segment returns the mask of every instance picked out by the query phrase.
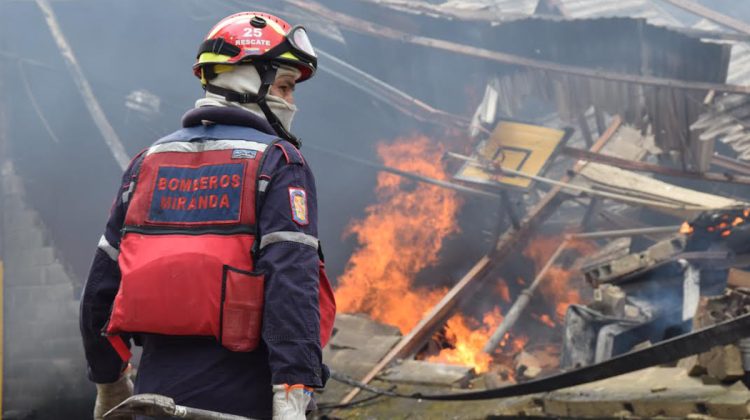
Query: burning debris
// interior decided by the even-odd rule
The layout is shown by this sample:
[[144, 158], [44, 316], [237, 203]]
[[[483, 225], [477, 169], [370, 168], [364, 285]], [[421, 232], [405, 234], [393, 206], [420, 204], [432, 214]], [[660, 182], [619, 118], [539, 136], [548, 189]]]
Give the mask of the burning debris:
[[[435, 264], [444, 239], [458, 230], [455, 221], [461, 204], [456, 192], [435, 186], [413, 182], [389, 173], [382, 173], [378, 176], [376, 191], [379, 201], [365, 210], [365, 218], [351, 224], [347, 233], [355, 235], [360, 246], [353, 254], [336, 290], [337, 303], [340, 311], [366, 313], [374, 319], [397, 327], [406, 335], [447, 290], [428, 286], [420, 287], [414, 283], [416, 275], [424, 268]], [[425, 137], [399, 139], [392, 143], [381, 143], [377, 150], [386, 165], [438, 179], [446, 179], [447, 175], [439, 163], [442, 150]]]

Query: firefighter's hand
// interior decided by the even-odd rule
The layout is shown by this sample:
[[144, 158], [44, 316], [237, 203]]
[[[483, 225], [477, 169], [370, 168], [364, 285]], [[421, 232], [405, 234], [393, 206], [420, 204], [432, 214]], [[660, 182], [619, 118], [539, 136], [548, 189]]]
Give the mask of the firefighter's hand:
[[[97, 390], [97, 396], [94, 411], [94, 420], [102, 420], [104, 414], [128, 398], [133, 395], [133, 384], [127, 374], [123, 374], [118, 380], [112, 383], [96, 384]], [[121, 416], [108, 416], [106, 420], [131, 420], [133, 416], [127, 415]]]
[[307, 387], [301, 384], [291, 385], [284, 384], [273, 386], [273, 420], [304, 420], [306, 410], [312, 398], [313, 392], [312, 388]]

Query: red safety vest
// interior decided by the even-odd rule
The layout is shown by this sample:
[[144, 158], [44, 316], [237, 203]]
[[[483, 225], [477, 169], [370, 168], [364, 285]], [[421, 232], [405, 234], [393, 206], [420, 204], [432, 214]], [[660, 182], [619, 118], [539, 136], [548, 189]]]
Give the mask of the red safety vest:
[[[247, 140], [210, 140], [203, 142], [180, 141], [157, 144], [148, 149], [136, 174], [130, 203], [126, 214], [118, 262], [122, 276], [106, 332], [110, 335], [126, 332], [190, 336], [213, 336], [225, 347], [234, 351], [253, 351], [260, 343], [264, 293], [264, 275], [255, 271], [251, 250], [255, 243], [257, 184], [259, 168], [266, 143]], [[336, 304], [321, 261], [320, 266], [320, 286], [321, 344], [325, 345], [331, 336]], [[113, 341], [118, 352], [122, 353], [122, 346]]]

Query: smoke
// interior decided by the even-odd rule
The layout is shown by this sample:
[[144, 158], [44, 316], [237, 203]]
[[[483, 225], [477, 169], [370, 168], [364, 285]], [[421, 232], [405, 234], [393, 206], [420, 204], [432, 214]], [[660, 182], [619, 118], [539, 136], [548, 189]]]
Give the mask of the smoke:
[[[37, 6], [33, 1], [0, 1], [0, 105], [7, 114], [0, 134], [24, 188], [26, 204], [35, 210], [45, 229], [44, 236], [71, 275], [72, 290], [80, 291], [122, 173], [92, 120]], [[127, 1], [103, 0], [95, 2], [61, 1], [51, 2], [64, 32], [105, 113], [131, 156], [163, 135], [179, 128], [180, 117], [202, 93], [191, 69], [198, 45], [209, 28], [222, 17], [255, 5], [274, 11], [281, 7], [278, 1], [264, 0], [250, 4], [226, 0], [133, 0]], [[312, 33], [313, 44], [435, 107], [460, 115], [471, 115], [487, 80], [510, 67], [421, 48], [386, 43], [376, 38], [346, 33], [346, 44]], [[376, 161], [376, 142], [421, 133], [430, 138], [445, 138], [444, 130], [417, 121], [322, 71], [316, 78], [297, 87], [296, 96], [300, 110], [292, 130], [308, 144]], [[353, 219], [363, 219], [366, 207], [375, 201], [376, 173], [329, 155], [309, 149], [301, 148], [317, 177], [320, 235], [331, 278], [339, 278], [354, 247], [354, 238], [341, 239]], [[499, 205], [468, 197], [460, 223], [463, 234], [447, 244], [434, 271], [450, 273], [440, 278], [458, 279], [494, 239], [481, 232], [495, 229]], [[503, 38], [499, 30], [456, 21], [446, 25], [424, 16], [412, 17], [427, 36], [479, 45], [486, 44], [503, 51], [554, 55], [554, 50], [523, 33], [520, 25], [513, 26]], [[325, 0], [324, 5], [386, 24], [398, 24], [392, 13], [366, 3], [347, 0]], [[150, 93], [159, 99], [158, 109], [147, 115], [126, 105], [127, 99], [135, 91]], [[715, 0], [702, 2], [739, 18], [750, 18], [750, 5]], [[56, 354], [84, 356], [76, 337], [54, 346]], [[55, 340], [63, 333], [54, 323], [40, 323], [36, 327], [38, 335]], [[50, 363], [27, 371], [29, 375], [53, 375]], [[417, 277], [417, 283], [427, 283], [434, 277], [429, 270]], [[39, 399], [56, 402], [60, 394], [53, 390]], [[66, 322], [76, 324], [75, 311], [66, 311]], [[90, 388], [80, 390], [83, 402], [92, 397]], [[83, 403], [81, 412], [68, 418], [83, 418], [89, 413]], [[68, 371], [66, 375], [83, 378], [85, 371]], [[8, 238], [8, 226], [0, 224], [0, 234]], [[20, 332], [13, 340], [31, 340]], [[45, 306], [46, 301], [31, 301], [29, 305]], [[17, 332], [27, 319], [18, 319]], [[7, 257], [9, 244], [0, 250]]]
[[[55, 382], [60, 374], [86, 384], [83, 353], [77, 331], [75, 301], [86, 278], [99, 236], [103, 231], [111, 203], [120, 184], [121, 171], [91, 117], [39, 9], [33, 1], [0, 2], [0, 104], [7, 113], [7, 126], [2, 126], [8, 160], [12, 161], [25, 190], [25, 204], [36, 212], [45, 243], [55, 248], [55, 254], [71, 275], [69, 295], [48, 294], [44, 299], [29, 302], [30, 308], [53, 305], [67, 307], [59, 316], [67, 326], [64, 330], [50, 318], [34, 324], [35, 334], [27, 333], [22, 324], [28, 321], [20, 312], [6, 319], [19, 325], [6, 327], [19, 333], [12, 340], [31, 343], [36, 336], [47, 337], [57, 343], [53, 353], [78, 361], [65, 370], [54, 366], [52, 353], [44, 353], [38, 367], [24, 371], [17, 362], [20, 356], [9, 355], [6, 368], [22, 372], [9, 378], [8, 388], [22, 386], [25, 373]], [[203, 93], [191, 70], [198, 44], [214, 23], [229, 14], [251, 7], [238, 2], [166, 0], [157, 2], [142, 0], [123, 2], [108, 0], [99, 2], [51, 2], [61, 28], [108, 119], [131, 156], [160, 137], [180, 127], [180, 118]], [[325, 149], [335, 150], [376, 161], [375, 142], [416, 132], [429, 134], [433, 128], [418, 122], [321, 71], [316, 78], [297, 87], [296, 96], [300, 111], [292, 129], [304, 142]], [[344, 230], [372, 202], [377, 173], [313, 150], [302, 149], [317, 178], [321, 237], [331, 278], [339, 277], [355, 244], [342, 240]], [[65, 418], [88, 417], [93, 395], [90, 385], [69, 387], [75, 396], [51, 385], [34, 397], [38, 417], [45, 406], [59, 411], [62, 397], [73, 412]], [[407, 91], [425, 92], [422, 84], [434, 85], [418, 73], [408, 75], [411, 86], [403, 84], [405, 73], [396, 61], [363, 68], [386, 81], [394, 81]], [[313, 33], [313, 44], [357, 66], [363, 66], [368, 50], [355, 50]], [[157, 97], [159, 105], [147, 115], [127, 104], [136, 91]], [[276, 1], [262, 1], [259, 5], [271, 9], [279, 7]], [[0, 234], [7, 238], [8, 226], [2, 225]], [[2, 251], [7, 258], [7, 248], [18, 244], [10, 242]], [[12, 280], [31, 283], [31, 277]], [[18, 267], [20, 261], [6, 261]]]

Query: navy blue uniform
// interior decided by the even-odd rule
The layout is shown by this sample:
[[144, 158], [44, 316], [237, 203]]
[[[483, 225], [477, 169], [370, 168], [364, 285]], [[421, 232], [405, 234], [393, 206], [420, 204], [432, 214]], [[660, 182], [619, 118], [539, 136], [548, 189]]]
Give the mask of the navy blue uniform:
[[[323, 387], [327, 376], [321, 353], [318, 297], [319, 267], [316, 193], [313, 175], [299, 151], [288, 142], [280, 141], [280, 147], [268, 147], [261, 167], [257, 208], [258, 248], [256, 256], [256, 268], [266, 274], [261, 347], [251, 352], [232, 352], [223, 347], [213, 338], [166, 336], [143, 334], [131, 337], [144, 348], [135, 384], [135, 393], [156, 393], [174, 398], [176, 404], [258, 418], [270, 417], [272, 413], [272, 384], [302, 384], [313, 387]], [[134, 176], [142, 159], [139, 154], [125, 172], [103, 236], [100, 241], [81, 300], [80, 324], [91, 380], [99, 384], [117, 381], [125, 364], [101, 332], [107, 321], [120, 284], [120, 272], [117, 261], [122, 229]], [[274, 133], [266, 121], [242, 109], [204, 106], [188, 112], [183, 119], [183, 127], [200, 129], [205, 124], [229, 130], [239, 128], [256, 130], [259, 139], [268, 139]], [[289, 187], [305, 189], [307, 199], [308, 224], [295, 223], [289, 196]]]

